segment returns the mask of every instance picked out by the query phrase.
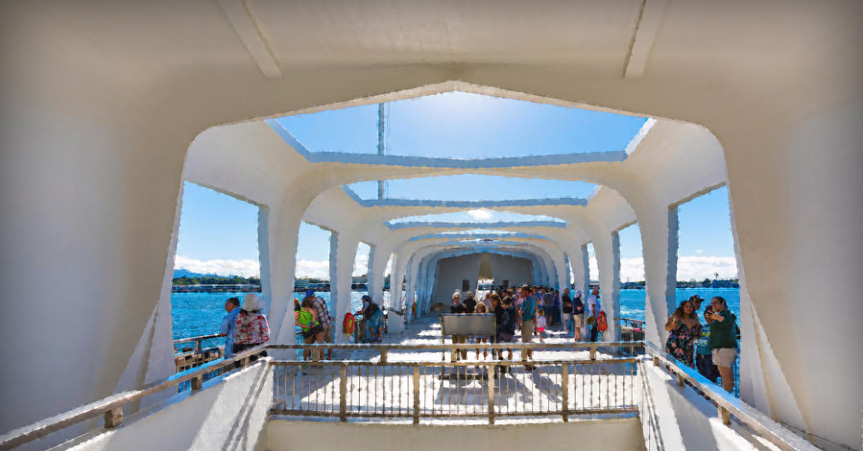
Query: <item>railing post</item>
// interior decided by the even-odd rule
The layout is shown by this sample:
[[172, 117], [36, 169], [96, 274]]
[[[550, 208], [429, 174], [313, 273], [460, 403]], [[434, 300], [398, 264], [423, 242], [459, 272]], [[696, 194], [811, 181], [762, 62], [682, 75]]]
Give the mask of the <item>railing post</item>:
[[414, 406], [413, 413], [413, 424], [419, 424], [420, 408], [420, 365], [415, 365], [413, 369], [413, 402]]
[[659, 357], [657, 356], [653, 356], [653, 365], [655, 366], [659, 366]]
[[204, 376], [200, 375], [199, 376], [193, 377], [190, 382], [191, 382], [191, 390], [196, 391], [201, 389], [203, 384], [203, 377]]
[[676, 376], [677, 378], [677, 385], [680, 387], [684, 387], [685, 383], [685, 379], [684, 379], [683, 375], [682, 375], [678, 373]]
[[104, 414], [104, 427], [107, 429], [115, 428], [122, 422], [123, 414], [123, 410], [122, 406], [110, 410]]
[[723, 424], [727, 426], [731, 424], [730, 416], [730, 412], [727, 409], [720, 405], [719, 407], [718, 405], [718, 415]]
[[339, 391], [340, 395], [339, 406], [339, 416], [342, 423], [347, 421], [346, 409], [347, 385], [347, 365], [344, 364], [340, 366], [340, 376]]
[[201, 353], [202, 347], [202, 340], [199, 338], [195, 340], [195, 345], [194, 354], [197, 355]]
[[381, 349], [380, 352], [380, 363], [387, 363], [388, 353], [387, 349]]
[[495, 376], [497, 373], [496, 366], [490, 366], [489, 369], [491, 370], [488, 375], [488, 406], [489, 424], [492, 425], [494, 424], [495, 407]]
[[590, 350], [590, 360], [596, 360], [597, 345], [596, 344], [592, 344]]
[[562, 418], [564, 422], [568, 422], [569, 404], [569, 364], [563, 364], [562, 369], [562, 377], [561, 381], [562, 387]]

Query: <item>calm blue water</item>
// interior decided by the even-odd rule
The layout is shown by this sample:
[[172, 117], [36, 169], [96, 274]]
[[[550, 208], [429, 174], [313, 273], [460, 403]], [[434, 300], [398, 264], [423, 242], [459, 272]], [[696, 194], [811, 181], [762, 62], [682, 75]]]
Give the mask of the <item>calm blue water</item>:
[[[703, 318], [701, 314], [709, 304], [711, 298], [715, 296], [721, 296], [726, 300], [729, 310], [739, 318], [740, 316], [740, 297], [738, 288], [679, 288], [675, 290], [678, 303], [696, 294], [705, 299], [699, 311], [699, 318], [703, 323]], [[632, 319], [645, 320], [645, 313], [644, 311], [646, 292], [645, 290], [628, 289], [626, 290], [621, 290], [620, 297], [621, 311], [620, 316]]]
[[[218, 333], [224, 313], [224, 303], [229, 297], [236, 296], [242, 300], [244, 293], [172, 293], [173, 339]], [[721, 296], [725, 298], [731, 311], [740, 318], [740, 303], [739, 288], [688, 288], [675, 290], [678, 302], [697, 294], [706, 300], [702, 305], [702, 311], [709, 303], [710, 297]], [[644, 320], [645, 290], [621, 290], [620, 298], [621, 308], [620, 316], [633, 319]], [[352, 291], [352, 311], [361, 309], [361, 298], [367, 291]], [[224, 339], [214, 339], [204, 344], [208, 346], [224, 344]], [[319, 293], [329, 304], [330, 292]]]

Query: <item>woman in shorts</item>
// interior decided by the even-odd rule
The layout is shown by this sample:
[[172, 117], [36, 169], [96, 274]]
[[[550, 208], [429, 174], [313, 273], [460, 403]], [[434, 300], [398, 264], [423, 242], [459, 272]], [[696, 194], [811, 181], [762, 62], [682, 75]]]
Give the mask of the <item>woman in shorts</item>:
[[728, 310], [726, 300], [718, 296], [711, 299], [711, 305], [713, 312], [711, 316], [712, 322], [710, 328], [709, 344], [712, 354], [712, 361], [718, 368], [723, 388], [728, 392], [732, 392], [734, 388], [734, 381], [732, 368], [738, 354], [737, 337], [736, 316]]

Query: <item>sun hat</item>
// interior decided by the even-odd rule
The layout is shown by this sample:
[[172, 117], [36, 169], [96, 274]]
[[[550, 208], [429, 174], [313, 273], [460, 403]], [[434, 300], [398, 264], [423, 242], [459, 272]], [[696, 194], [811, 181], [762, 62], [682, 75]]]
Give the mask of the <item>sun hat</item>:
[[580, 289], [576, 289], [574, 295], [576, 297], [578, 297], [583, 295], [582, 291]]
[[250, 311], [260, 310], [262, 307], [259, 296], [255, 293], [248, 293], [245, 297], [241, 310]]
[[310, 289], [306, 291], [305, 296], [306, 298], [312, 296], [314, 296], [315, 293], [314, 290]]

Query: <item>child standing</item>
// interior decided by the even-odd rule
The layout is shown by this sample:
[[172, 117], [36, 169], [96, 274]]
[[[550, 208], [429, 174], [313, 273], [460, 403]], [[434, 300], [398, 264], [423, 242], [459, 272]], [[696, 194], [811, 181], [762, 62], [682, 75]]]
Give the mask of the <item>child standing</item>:
[[536, 329], [539, 336], [540, 342], [543, 342], [543, 333], [546, 328], [547, 323], [545, 313], [543, 309], [539, 309], [536, 320]]

